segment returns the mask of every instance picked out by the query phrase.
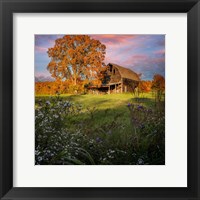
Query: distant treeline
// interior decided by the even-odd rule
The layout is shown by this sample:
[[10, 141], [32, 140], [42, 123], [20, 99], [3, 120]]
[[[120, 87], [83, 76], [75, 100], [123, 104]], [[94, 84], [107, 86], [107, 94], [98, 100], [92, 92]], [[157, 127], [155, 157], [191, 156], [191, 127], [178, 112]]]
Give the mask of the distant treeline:
[[66, 81], [57, 80], [55, 81], [51, 82], [47, 81], [48, 82], [36, 82], [35, 85], [35, 91], [36, 95], [54, 95], [59, 93], [60, 94], [80, 94], [87, 93], [87, 89], [89, 85], [99, 85], [99, 81], [93, 81], [89, 83], [88, 81], [78, 80], [75, 86], [72, 80], [64, 80]]

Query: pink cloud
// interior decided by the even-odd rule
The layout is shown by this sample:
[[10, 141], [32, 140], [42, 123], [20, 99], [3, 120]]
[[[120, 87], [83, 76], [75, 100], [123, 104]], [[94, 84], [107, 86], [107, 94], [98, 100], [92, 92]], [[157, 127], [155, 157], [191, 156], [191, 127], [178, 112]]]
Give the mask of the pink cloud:
[[[126, 58], [129, 53], [130, 55], [130, 51], [132, 51], [135, 47], [136, 45], [137, 44], [132, 41], [124, 40], [126, 39], [122, 38], [117, 41], [113, 42], [115, 40], [104, 42], [104, 43], [106, 46], [106, 50], [105, 61], [106, 63], [111, 62], [121, 63], [123, 59], [121, 58]], [[121, 42], [118, 41], [120, 40]]]
[[92, 38], [98, 40], [102, 43], [106, 45], [107, 50], [109, 51], [109, 49], [114, 50], [122, 47], [123, 46], [130, 46], [134, 47], [137, 43], [137, 40], [132, 40], [138, 36], [130, 35], [118, 35], [110, 34], [106, 34], [104, 35], [91, 35]]
[[42, 53], [47, 52], [48, 49], [44, 47], [39, 46], [35, 46], [35, 51], [38, 52]]
[[139, 54], [135, 54], [137, 55], [132, 55], [134, 56], [129, 57], [125, 63], [127, 65], [131, 66], [141, 63], [146, 63], [148, 60], [148, 56], [147, 55]]
[[109, 34], [105, 34], [103, 35], [91, 35], [92, 38], [99, 40], [108, 44], [111, 43], [123, 43], [127, 41], [128, 39], [132, 39], [137, 36], [131, 35], [123, 35]]
[[35, 75], [36, 77], [43, 76], [47, 76], [47, 74], [48, 73], [44, 72], [35, 71]]
[[116, 63], [120, 64], [121, 63], [121, 59], [118, 57], [116, 57], [111, 55], [107, 55], [104, 61], [106, 64], [111, 63], [115, 63], [118, 64]]
[[[52, 47], [55, 45], [55, 40], [50, 39], [46, 40], [48, 41], [48, 45]], [[58, 37], [57, 38], [58, 40]]]
[[141, 54], [137, 54], [139, 55], [134, 55], [130, 57], [125, 61], [124, 61], [123, 65], [127, 67], [131, 66], [135, 66], [140, 65], [147, 66], [148, 64], [148, 66], [153, 68], [155, 64], [156, 65], [160, 65], [160, 64], [165, 62], [165, 58], [163, 57], [164, 58], [159, 58], [151, 57], [147, 55]]
[[154, 57], [153, 62], [157, 64], [164, 62], [165, 62], [165, 58], [155, 58]]
[[161, 49], [154, 52], [154, 53], [158, 55], [164, 55], [165, 53], [165, 49]]
[[106, 50], [105, 63], [107, 63], [111, 62], [121, 64], [121, 65], [125, 63], [125, 61], [129, 60], [130, 58], [138, 48], [145, 48], [145, 41], [148, 40], [149, 36], [145, 36], [141, 37], [137, 35], [120, 35], [110, 34], [107, 34], [103, 35], [89, 35], [93, 38], [100, 41], [102, 43], [106, 45]]

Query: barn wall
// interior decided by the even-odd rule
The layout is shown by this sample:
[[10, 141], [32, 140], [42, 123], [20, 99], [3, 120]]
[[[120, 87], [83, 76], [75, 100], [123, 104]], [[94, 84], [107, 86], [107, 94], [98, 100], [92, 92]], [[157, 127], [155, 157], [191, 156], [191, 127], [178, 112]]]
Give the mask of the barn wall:
[[135, 88], [138, 86], [139, 82], [132, 80], [123, 78], [123, 92], [134, 92]]
[[115, 83], [120, 82], [121, 78], [121, 76], [118, 69], [117, 68], [113, 66], [112, 68], [112, 72], [109, 72], [110, 76], [110, 83]]

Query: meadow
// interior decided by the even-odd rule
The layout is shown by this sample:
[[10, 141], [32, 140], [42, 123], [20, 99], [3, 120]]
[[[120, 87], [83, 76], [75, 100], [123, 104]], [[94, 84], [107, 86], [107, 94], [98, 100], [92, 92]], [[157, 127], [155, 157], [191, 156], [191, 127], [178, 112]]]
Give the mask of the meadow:
[[44, 96], [40, 95], [35, 97], [35, 122], [36, 126], [35, 133], [35, 163], [39, 165], [66, 165], [70, 164], [93, 165], [160, 165], [165, 164], [165, 133], [164, 96], [160, 102], [156, 102], [154, 94], [150, 92], [137, 95], [130, 93], [118, 94], [92, 95], [88, 94], [82, 95], [66, 95]]

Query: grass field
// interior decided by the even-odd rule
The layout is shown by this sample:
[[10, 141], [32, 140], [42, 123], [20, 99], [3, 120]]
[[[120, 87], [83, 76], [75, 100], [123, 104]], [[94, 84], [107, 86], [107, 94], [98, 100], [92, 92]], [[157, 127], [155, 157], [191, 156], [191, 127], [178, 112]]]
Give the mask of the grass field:
[[[152, 126], [148, 125], [148, 130], [143, 134], [144, 130], [137, 132], [141, 135], [135, 135], [136, 125], [138, 130], [139, 125], [133, 123], [135, 115], [139, 115], [137, 120], [143, 123], [145, 114], [141, 113], [148, 109], [155, 111], [156, 109], [156, 105], [153, 94], [151, 93], [140, 94], [139, 98], [130, 93], [122, 94], [98, 95], [59, 95], [59, 101], [64, 102], [72, 102], [73, 106], [70, 107], [71, 111], [76, 114], [64, 114], [62, 113], [65, 108], [60, 106], [65, 104], [60, 103], [58, 108], [59, 112], [55, 115], [55, 111], [51, 112], [57, 104], [56, 104], [58, 96], [36, 96], [36, 110], [40, 104], [50, 101], [50, 108], [45, 107], [45, 111], [48, 115], [56, 116], [62, 117], [62, 126], [56, 118], [54, 124], [60, 124], [51, 128], [59, 130], [61, 125], [64, 129], [73, 134], [75, 138], [75, 143], [77, 143], [79, 148], [84, 149], [80, 151], [84, 151], [90, 158], [83, 158], [80, 156], [73, 156], [69, 158], [70, 153], [64, 163], [71, 164], [88, 164], [86, 160], [90, 160], [89, 165], [90, 163], [105, 164], [137, 164], [139, 159], [145, 160], [145, 151], [149, 151], [149, 146], [150, 140], [146, 140], [143, 135], [153, 131]], [[157, 164], [164, 163], [163, 153], [161, 158], [155, 158], [154, 161], [148, 158], [146, 164], [151, 164], [149, 160]], [[144, 107], [143, 111], [137, 112], [132, 109], [135, 105]], [[112, 153], [108, 152], [117, 152], [113, 161]], [[46, 164], [54, 164], [51, 158], [51, 162], [43, 162]], [[41, 131], [38, 133], [44, 135], [43, 130], [39, 129]], [[121, 154], [119, 152], [125, 152], [126, 152], [126, 156]], [[78, 106], [78, 111], [72, 111]], [[133, 155], [138, 154], [133, 160]], [[77, 132], [80, 134], [77, 136]], [[154, 144], [158, 146], [160, 144]], [[90, 146], [90, 145], [92, 145], [92, 150]], [[48, 148], [48, 146], [44, 148], [43, 149]], [[51, 126], [50, 124], [46, 126]]]
[[[132, 128], [130, 122], [130, 113], [127, 105], [130, 103], [138, 103], [152, 108], [155, 104], [154, 99], [152, 93], [149, 93], [141, 94], [139, 98], [136, 98], [133, 94], [129, 93], [126, 93], [122, 94], [99, 95], [88, 95], [90, 94], [82, 95], [61, 95], [60, 97], [66, 100], [82, 106], [82, 112], [77, 116], [71, 117], [67, 119], [70, 120], [70, 124], [67, 125], [72, 127], [76, 126], [80, 121], [86, 120], [84, 119], [90, 118], [90, 122], [91, 129], [95, 129], [100, 126], [104, 124], [108, 123], [114, 120], [115, 117], [118, 116], [119, 120], [123, 122], [125, 128], [124, 132], [128, 133], [132, 132]], [[50, 97], [48, 96], [36, 96], [36, 101], [37, 99], [38, 98], [42, 98], [47, 99]]]

